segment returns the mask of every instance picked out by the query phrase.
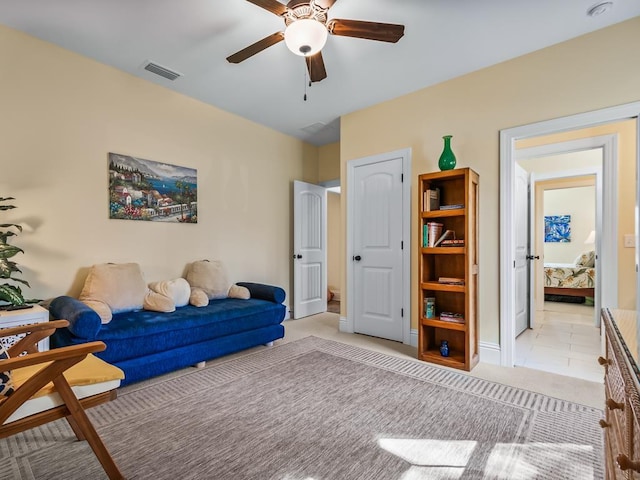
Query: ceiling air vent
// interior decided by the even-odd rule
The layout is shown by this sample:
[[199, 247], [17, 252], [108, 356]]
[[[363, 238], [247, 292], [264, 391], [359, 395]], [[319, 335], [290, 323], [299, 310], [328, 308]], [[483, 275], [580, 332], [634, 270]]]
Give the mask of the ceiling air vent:
[[145, 63], [143, 68], [148, 71], [155, 74], [172, 81], [182, 76], [182, 74], [171, 70], [167, 68], [150, 61]]

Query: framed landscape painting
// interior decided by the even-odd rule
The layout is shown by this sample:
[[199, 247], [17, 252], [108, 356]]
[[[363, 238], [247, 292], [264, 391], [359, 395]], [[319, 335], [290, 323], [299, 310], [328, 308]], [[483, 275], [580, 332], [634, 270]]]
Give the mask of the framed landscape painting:
[[116, 219], [162, 222], [197, 223], [197, 169], [148, 160], [110, 152], [108, 156], [109, 180], [109, 218]]
[[545, 224], [545, 233], [544, 242], [556, 242], [567, 243], [571, 241], [571, 228], [570, 224], [571, 220], [571, 215], [561, 215], [557, 216], [544, 216]]

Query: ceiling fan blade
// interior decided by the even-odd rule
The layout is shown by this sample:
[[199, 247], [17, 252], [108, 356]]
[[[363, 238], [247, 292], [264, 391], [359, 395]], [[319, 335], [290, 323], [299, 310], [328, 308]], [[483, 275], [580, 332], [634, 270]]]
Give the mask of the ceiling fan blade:
[[284, 32], [277, 32], [243, 49], [228, 57], [227, 56], [227, 61], [231, 63], [239, 63], [260, 52], [271, 46], [275, 45], [284, 39]]
[[321, 51], [314, 55], [309, 57], [305, 57], [306, 63], [310, 78], [312, 82], [318, 82], [326, 78], [327, 75]]
[[315, 3], [318, 6], [322, 8], [327, 9], [331, 8], [336, 1], [337, 0], [316, 0]]
[[373, 40], [395, 43], [404, 35], [404, 25], [372, 22], [355, 20], [333, 19], [327, 23], [328, 30], [332, 35], [345, 36]]
[[284, 15], [287, 11], [287, 7], [283, 4], [275, 0], [246, 0], [279, 16]]

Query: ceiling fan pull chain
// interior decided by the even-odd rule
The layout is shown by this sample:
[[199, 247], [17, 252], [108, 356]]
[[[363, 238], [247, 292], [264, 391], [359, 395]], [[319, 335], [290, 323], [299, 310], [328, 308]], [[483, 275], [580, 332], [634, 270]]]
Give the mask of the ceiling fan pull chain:
[[[304, 78], [303, 76], [304, 82], [304, 98], [303, 96], [305, 103], [307, 100], [307, 69], [305, 64], [304, 74]], [[309, 80], [309, 84], [311, 83]]]

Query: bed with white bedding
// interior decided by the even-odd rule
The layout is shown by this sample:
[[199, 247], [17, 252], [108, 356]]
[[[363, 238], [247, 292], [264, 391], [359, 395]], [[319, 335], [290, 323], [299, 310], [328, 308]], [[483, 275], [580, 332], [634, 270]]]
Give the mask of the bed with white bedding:
[[588, 297], [594, 297], [595, 279], [596, 272], [594, 267], [590, 266], [571, 264], [545, 263], [544, 268], [544, 294], [575, 296]]

